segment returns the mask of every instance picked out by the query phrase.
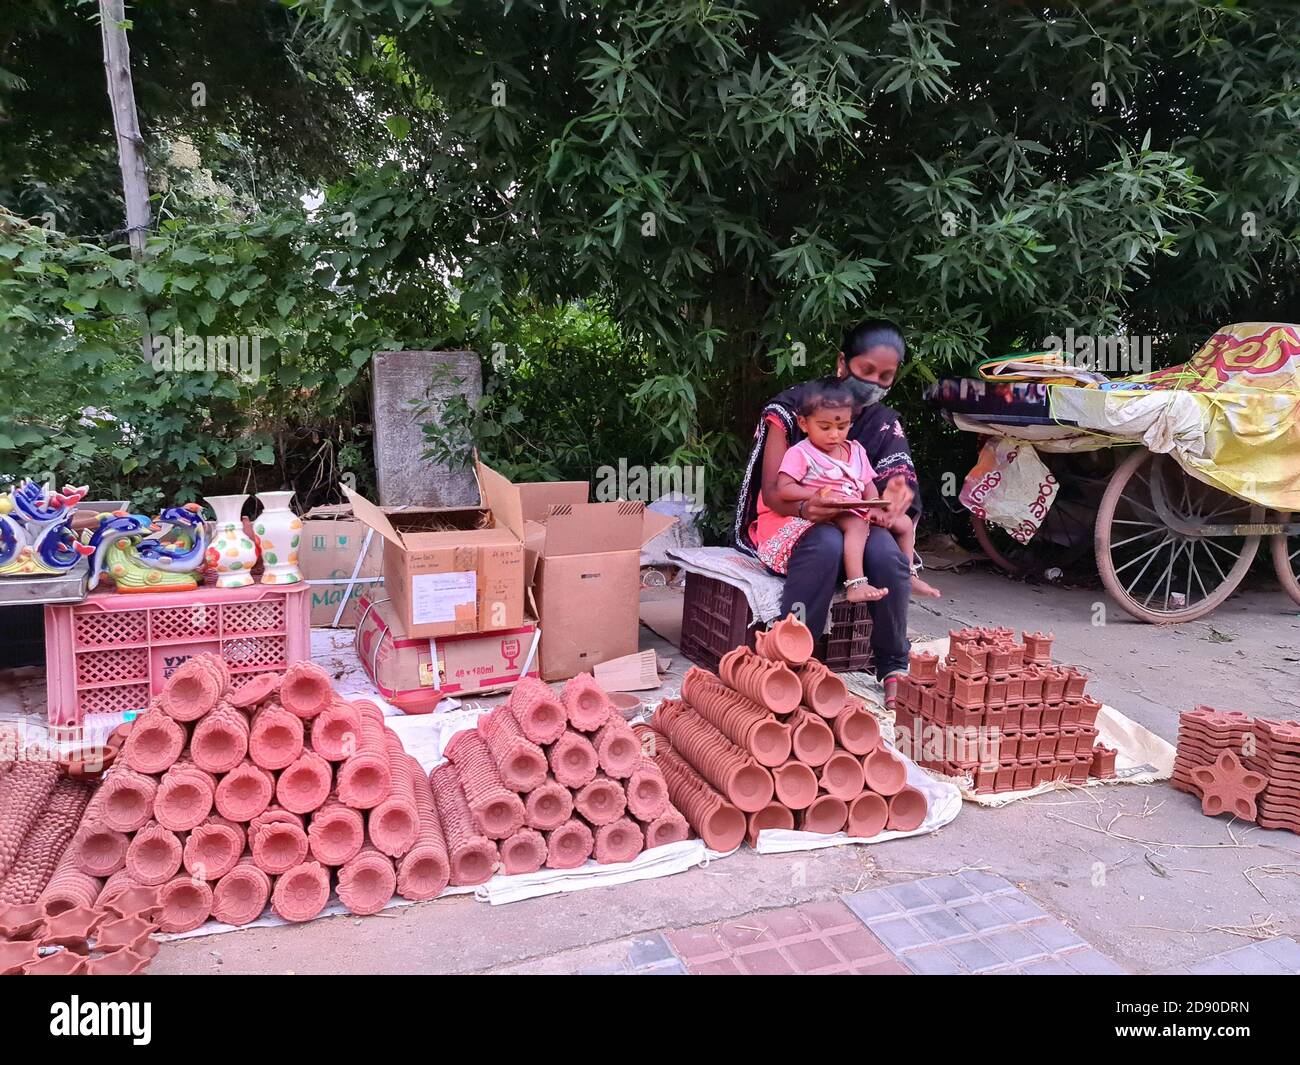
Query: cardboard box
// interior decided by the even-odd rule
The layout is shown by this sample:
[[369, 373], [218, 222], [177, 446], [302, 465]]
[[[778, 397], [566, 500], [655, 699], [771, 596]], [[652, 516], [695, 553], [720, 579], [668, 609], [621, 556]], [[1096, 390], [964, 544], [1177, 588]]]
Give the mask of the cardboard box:
[[492, 490], [494, 511], [508, 522], [522, 522], [526, 552], [526, 569], [541, 625], [541, 676], [546, 681], [561, 680], [592, 669], [598, 663], [637, 652], [639, 628], [640, 554], [642, 545], [672, 525], [677, 519], [648, 510], [642, 502], [587, 503], [590, 489], [587, 482], [512, 483], [486, 467], [479, 466], [480, 483]]
[[311, 588], [311, 627], [355, 628], [359, 614], [359, 602], [363, 594], [368, 592], [372, 600], [383, 597], [378, 594], [382, 587], [383, 538], [354, 516], [352, 508], [346, 504], [315, 507], [305, 515], [299, 558], [300, 567]]
[[511, 484], [496, 474], [484, 480], [485, 466], [477, 467], [483, 505], [476, 507], [419, 508], [381, 508], [344, 485], [343, 489], [356, 517], [384, 538], [383, 569], [385, 588], [405, 635], [414, 639], [519, 628], [524, 624], [525, 566], [521, 510], [517, 493], [500, 498], [501, 487]]
[[493, 632], [438, 638], [410, 638], [403, 633], [393, 602], [383, 598], [372, 600], [367, 592], [361, 596], [361, 617], [355, 634], [355, 646], [360, 662], [382, 696], [408, 713], [430, 713], [445, 696], [459, 697], [509, 688], [523, 676], [537, 676], [537, 623], [530, 617], [519, 627]]

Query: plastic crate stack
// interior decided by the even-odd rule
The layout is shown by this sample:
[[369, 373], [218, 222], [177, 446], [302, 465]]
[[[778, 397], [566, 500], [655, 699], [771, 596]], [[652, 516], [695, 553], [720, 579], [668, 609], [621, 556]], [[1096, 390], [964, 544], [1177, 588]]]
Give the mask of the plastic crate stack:
[[922, 824], [929, 809], [924, 793], [906, 784], [906, 761], [881, 741], [879, 723], [860, 701], [851, 697], [843, 681], [812, 655], [814, 640], [808, 628], [791, 616], [757, 634], [756, 649], [740, 646], [721, 657], [718, 675], [693, 667], [683, 680], [682, 699], [661, 702], [649, 726], [640, 728], [644, 745], [664, 773], [671, 797], [706, 844], [715, 851], [733, 851], [746, 837], [754, 846], [762, 829], [789, 829], [870, 838], [887, 829], [911, 832]]
[[934, 653], [912, 652], [909, 674], [899, 682], [896, 723], [900, 745], [920, 765], [954, 777], [970, 777], [978, 794], [1027, 790], [1049, 781], [1064, 780], [1081, 783], [1092, 777], [1107, 778], [1115, 776], [1115, 751], [1097, 742], [1096, 718], [1101, 704], [1086, 693], [1087, 675], [1074, 667], [1051, 664], [1052, 634], [1023, 633], [1019, 642], [1008, 628], [969, 628], [949, 632], [949, 652], [942, 666]]
[[1201, 799], [1203, 813], [1210, 817], [1226, 813], [1270, 829], [1284, 829], [1300, 834], [1300, 723], [1259, 717], [1233, 711], [1219, 711], [1204, 705], [1181, 714], [1172, 785]]
[[592, 857], [599, 865], [630, 862], [647, 849], [688, 838], [688, 823], [669, 798], [669, 787], [658, 767], [643, 756], [640, 741], [589, 673], [568, 680], [558, 694], [535, 677], [518, 682], [506, 704], [479, 718], [476, 728], [455, 734], [444, 749], [449, 762], [432, 770], [431, 780], [440, 805], [454, 807], [454, 817], [444, 821], [452, 866], [474, 882], [486, 880], [497, 867], [508, 874], [576, 868]]
[[181, 664], [143, 715], [133, 721], [121, 752], [87, 806], [75, 835], [37, 902], [46, 918], [92, 906], [108, 913], [117, 895], [140, 888], [157, 890], [155, 925], [165, 933], [192, 930], [211, 917], [229, 924], [248, 924], [270, 908], [288, 921], [307, 921], [321, 913], [334, 890], [351, 913], [377, 913], [396, 893], [413, 900], [435, 897], [446, 887], [451, 875], [440, 815], [422, 767], [408, 755], [374, 703], [341, 699], [324, 670], [308, 661], [294, 664], [282, 674], [263, 674], [235, 688], [225, 661], [206, 653]]

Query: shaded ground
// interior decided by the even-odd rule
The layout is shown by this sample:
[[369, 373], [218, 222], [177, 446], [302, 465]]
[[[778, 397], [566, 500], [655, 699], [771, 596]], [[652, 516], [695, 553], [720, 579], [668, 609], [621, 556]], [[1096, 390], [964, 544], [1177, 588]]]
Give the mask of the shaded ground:
[[[988, 869], [1006, 877], [1128, 971], [1149, 972], [1189, 963], [1250, 942], [1248, 935], [1300, 933], [1300, 836], [1202, 817], [1194, 799], [1163, 785], [1094, 788], [1060, 793], [990, 810], [967, 805], [954, 823], [930, 836], [783, 856], [759, 856], [747, 849], [706, 867], [663, 879], [491, 907], [464, 897], [407, 907], [364, 919], [340, 916], [293, 928], [256, 929], [164, 945], [152, 972], [418, 972], [571, 971], [599, 966], [625, 953], [627, 938], [961, 869]], [[1001, 624], [1056, 632], [1058, 658], [1088, 667], [1098, 696], [1169, 740], [1176, 738], [1178, 712], [1199, 703], [1279, 717], [1300, 718], [1300, 611], [1280, 592], [1266, 588], [1243, 593], [1205, 621], [1168, 629], [1141, 625], [1108, 606], [1098, 615], [1099, 592], [1023, 585], [987, 571], [935, 575], [944, 599], [913, 603], [912, 628], [916, 636], [937, 636], [963, 624]], [[646, 630], [643, 645], [676, 652]], [[685, 662], [674, 659], [674, 684]]]

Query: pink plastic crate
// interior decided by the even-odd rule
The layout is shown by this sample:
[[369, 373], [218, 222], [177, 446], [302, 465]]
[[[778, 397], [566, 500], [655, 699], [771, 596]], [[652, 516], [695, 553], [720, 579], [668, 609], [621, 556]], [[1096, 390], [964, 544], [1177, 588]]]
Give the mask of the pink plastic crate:
[[304, 584], [279, 588], [260, 585], [230, 590], [202, 587], [193, 592], [120, 594], [110, 590], [95, 592], [79, 605], [45, 607], [48, 716], [53, 725], [79, 724], [86, 714], [142, 709], [176, 668], [193, 655], [205, 652], [221, 653], [231, 668], [233, 686], [237, 688], [259, 673], [283, 671], [288, 665], [310, 657], [309, 588]]

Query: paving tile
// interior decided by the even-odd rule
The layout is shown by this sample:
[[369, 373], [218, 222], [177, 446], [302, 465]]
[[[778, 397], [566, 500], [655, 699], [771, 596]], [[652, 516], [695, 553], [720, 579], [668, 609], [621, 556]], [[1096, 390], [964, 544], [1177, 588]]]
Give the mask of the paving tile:
[[1202, 959], [1163, 970], [1160, 975], [1300, 975], [1300, 945], [1291, 937], [1279, 937], [1273, 939], [1255, 942]]
[[848, 974], [858, 972], [905, 974], [909, 971], [892, 956], [884, 944], [840, 901], [830, 900], [748, 914], [723, 923], [666, 933], [666, 943], [679, 951], [688, 972], [699, 974]]
[[908, 952], [905, 956], [905, 962], [912, 971], [921, 975], [960, 975], [967, 972], [958, 958], [944, 946], [930, 946]]
[[1074, 975], [1074, 970], [1070, 969], [1067, 964], [1057, 957], [1050, 956], [1045, 958], [1025, 964], [1018, 972], [1024, 975]]
[[1290, 972], [1300, 975], [1300, 944], [1294, 939], [1286, 937], [1281, 937], [1263, 941], [1257, 944], [1258, 948], [1286, 966]]
[[1291, 975], [1291, 971], [1287, 966], [1252, 945], [1226, 954], [1222, 958], [1234, 971], [1246, 975], [1271, 976]]
[[962, 964], [970, 973], [979, 973], [994, 969], [1006, 964], [1006, 960], [987, 945], [982, 939], [972, 938], [947, 944], [947, 948]]
[[891, 957], [870, 963], [863, 963], [854, 967], [852, 971], [855, 975], [911, 975], [910, 970], [898, 960]]
[[957, 875], [963, 880], [981, 893], [993, 893], [1014, 890], [1014, 885], [1002, 877], [984, 871], [966, 870]]
[[651, 936], [635, 938], [627, 955], [629, 962], [635, 968], [643, 967], [665, 962], [674, 962], [678, 960], [663, 935], [655, 934]]
[[1049, 953], [1043, 946], [1035, 941], [1018, 928], [1013, 927], [990, 933], [984, 940], [1011, 962], [1022, 962]]
[[636, 970], [634, 975], [675, 975], [682, 976], [689, 975], [688, 971], [680, 960], [676, 960], [671, 963], [658, 964], [654, 966]]
[[894, 919], [872, 922], [869, 926], [872, 932], [892, 951], [899, 953], [926, 945], [931, 942], [930, 937], [907, 917], [899, 917]]
[[960, 920], [969, 926], [972, 931], [977, 933], [990, 931], [997, 928], [1007, 927], [1011, 923], [1008, 917], [985, 901], [978, 901], [957, 906], [954, 911]]
[[1009, 893], [997, 895], [990, 900], [991, 905], [1005, 914], [1015, 923], [1033, 920], [1037, 918], [1049, 916], [1045, 910], [1024, 893], [1018, 890]]
[[962, 901], [977, 899], [980, 894], [979, 890], [955, 875], [926, 878], [924, 882], [925, 887], [941, 901], [950, 905]]
[[842, 900], [863, 922], [870, 922], [876, 918], [899, 915], [901, 909], [890, 895], [879, 889], [872, 889], [843, 896]]
[[1075, 972], [1082, 975], [1126, 975], [1127, 971], [1111, 959], [1102, 954], [1094, 948], [1090, 947], [1083, 950], [1068, 952], [1057, 955]]
[[1047, 919], [1027, 922], [1020, 925], [1021, 930], [1025, 931], [1034, 939], [1045, 946], [1050, 953], [1078, 948], [1086, 944], [1073, 930], [1054, 918]]
[[952, 911], [946, 909], [918, 912], [912, 920], [934, 941], [939, 942], [959, 938], [970, 934], [965, 925], [959, 921]]
[[901, 909], [908, 910], [920, 909], [935, 906], [939, 901], [919, 886], [919, 882], [908, 882], [881, 889], [898, 903]]

